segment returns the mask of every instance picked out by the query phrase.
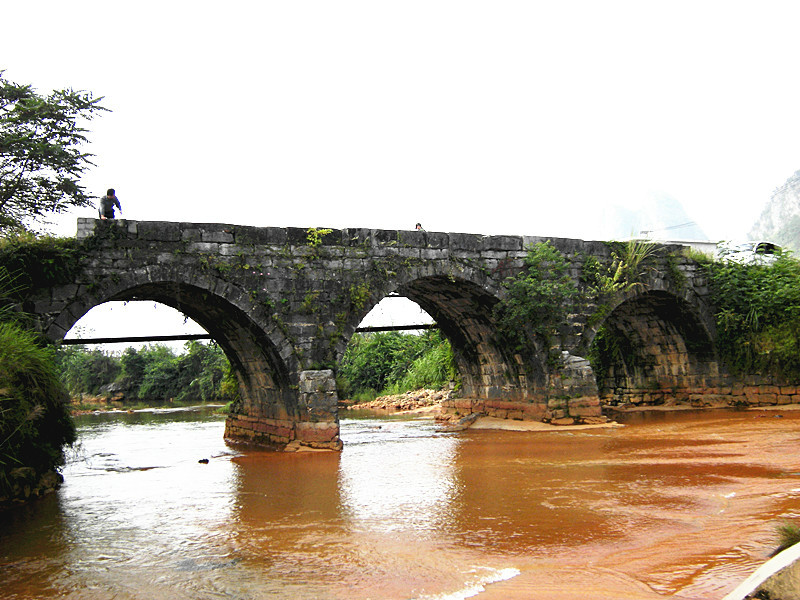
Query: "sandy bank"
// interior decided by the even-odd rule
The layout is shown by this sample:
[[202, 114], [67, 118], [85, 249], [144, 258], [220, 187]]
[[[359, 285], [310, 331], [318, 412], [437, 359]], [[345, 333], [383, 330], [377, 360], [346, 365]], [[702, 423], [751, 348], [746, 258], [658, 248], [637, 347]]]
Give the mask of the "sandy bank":
[[524, 421], [504, 419], [493, 417], [479, 417], [470, 427], [470, 429], [487, 429], [517, 431], [571, 431], [587, 429], [621, 427], [624, 425], [614, 422], [610, 422], [599, 424], [567, 425], [554, 425], [547, 423], [536, 421]]

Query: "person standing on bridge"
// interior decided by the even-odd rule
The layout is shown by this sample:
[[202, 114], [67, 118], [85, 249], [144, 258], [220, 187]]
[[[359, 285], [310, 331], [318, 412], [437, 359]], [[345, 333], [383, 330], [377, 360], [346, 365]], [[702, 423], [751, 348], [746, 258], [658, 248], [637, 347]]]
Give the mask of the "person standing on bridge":
[[101, 198], [98, 209], [100, 217], [103, 220], [116, 218], [115, 217], [114, 207], [116, 206], [122, 213], [121, 205], [115, 194], [115, 190], [113, 188], [109, 188], [106, 195]]

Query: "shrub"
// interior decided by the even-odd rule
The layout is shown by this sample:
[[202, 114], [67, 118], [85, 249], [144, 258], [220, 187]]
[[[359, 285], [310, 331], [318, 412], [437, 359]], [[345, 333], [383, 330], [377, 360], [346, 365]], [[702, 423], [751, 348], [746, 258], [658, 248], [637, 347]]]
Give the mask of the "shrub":
[[733, 263], [706, 263], [704, 267], [711, 283], [712, 298], [717, 310], [717, 347], [724, 361], [734, 374], [752, 373], [773, 374], [795, 382], [800, 381], [800, 261], [782, 255], [772, 266], [744, 265]]
[[14, 323], [0, 323], [0, 496], [8, 496], [11, 491], [10, 471], [21, 466], [31, 467], [38, 473], [44, 473], [64, 464], [63, 445], [75, 442], [75, 428], [67, 409], [68, 395], [54, 365], [52, 349], [38, 346], [35, 334], [24, 330]]
[[779, 545], [773, 554], [776, 554], [788, 548], [800, 543], [800, 525], [787, 521], [777, 527], [777, 533]]
[[559, 328], [567, 319], [570, 305], [577, 295], [577, 289], [568, 272], [569, 265], [560, 251], [548, 241], [530, 246], [524, 260], [525, 269], [515, 277], [510, 277], [502, 284], [507, 294], [494, 306], [494, 315], [500, 336], [513, 351], [520, 352], [529, 349], [532, 341], [536, 340], [546, 348], [550, 348]]
[[420, 335], [385, 332], [355, 335], [348, 346], [338, 371], [338, 383], [341, 396], [362, 400], [372, 399], [380, 393], [391, 393], [424, 387], [442, 387], [457, 377], [450, 343], [436, 330], [429, 330]]

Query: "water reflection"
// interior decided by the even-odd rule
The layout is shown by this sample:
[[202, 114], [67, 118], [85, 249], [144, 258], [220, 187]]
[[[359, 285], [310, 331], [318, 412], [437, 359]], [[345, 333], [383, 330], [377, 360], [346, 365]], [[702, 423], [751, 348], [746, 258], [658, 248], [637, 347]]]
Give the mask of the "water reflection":
[[343, 428], [343, 437], [347, 450], [343, 453], [339, 471], [339, 491], [344, 512], [352, 527], [379, 532], [390, 532], [398, 530], [414, 530], [420, 533], [440, 532], [452, 529], [455, 502], [460, 488], [456, 460], [459, 437], [447, 434], [434, 435], [431, 421], [419, 422], [411, 428], [408, 422], [396, 421], [361, 420], [347, 423]]

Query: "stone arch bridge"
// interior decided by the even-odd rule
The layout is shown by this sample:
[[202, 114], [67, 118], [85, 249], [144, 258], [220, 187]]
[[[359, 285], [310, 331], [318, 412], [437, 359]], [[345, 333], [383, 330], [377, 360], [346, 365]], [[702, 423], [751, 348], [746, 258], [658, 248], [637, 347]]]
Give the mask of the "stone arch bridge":
[[[452, 345], [463, 385], [458, 399], [450, 401], [453, 410], [524, 419], [585, 419], [601, 415], [601, 403], [660, 403], [667, 397], [696, 402], [721, 397], [726, 382], [714, 348], [715, 330], [706, 281], [697, 264], [682, 254], [682, 246], [660, 246], [641, 288], [598, 302], [586, 302], [559, 326], [552, 347], [527, 352], [511, 351], [498, 335], [492, 309], [504, 295], [503, 280], [521, 271], [527, 248], [548, 238], [366, 229], [331, 230], [189, 223], [78, 219], [78, 237], [82, 255], [69, 282], [35, 289], [23, 308], [37, 317], [39, 330], [56, 343], [93, 307], [111, 300], [153, 300], [178, 309], [204, 327], [224, 350], [239, 377], [242, 398], [227, 419], [227, 439], [283, 447], [340, 448], [335, 370], [349, 340], [366, 314], [390, 293], [408, 297], [430, 314]], [[581, 289], [587, 261], [608, 265], [611, 259], [608, 243], [554, 238], [550, 242], [569, 260], [569, 275]], [[585, 358], [600, 326], [624, 351], [610, 357], [599, 382]]]

